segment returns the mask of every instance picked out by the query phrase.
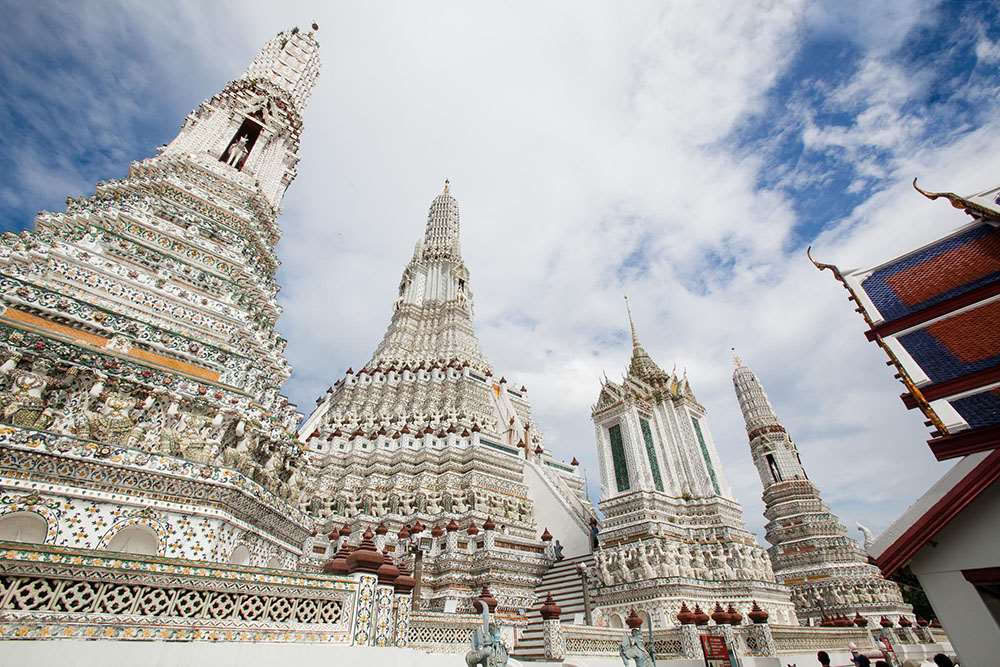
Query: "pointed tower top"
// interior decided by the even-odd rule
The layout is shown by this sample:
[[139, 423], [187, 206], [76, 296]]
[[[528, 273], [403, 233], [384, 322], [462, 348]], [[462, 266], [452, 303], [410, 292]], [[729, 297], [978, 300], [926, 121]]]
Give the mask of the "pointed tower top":
[[625, 295], [625, 301], [633, 347], [632, 355], [628, 371], [628, 375], [634, 375], [643, 380], [655, 382], [660, 381], [665, 382], [668, 378], [667, 374], [656, 364], [640, 343], [633, 320], [628, 297]]
[[442, 194], [449, 194], [449, 191], [450, 181], [447, 177], [444, 182], [443, 191], [442, 189]]
[[624, 294], [624, 297], [629, 325], [630, 329], [633, 346], [635, 348], [640, 346], [630, 307], [628, 296]]
[[743, 364], [741, 359], [735, 350], [735, 347], [732, 347], [731, 349], [734, 365], [736, 369], [743, 367]]

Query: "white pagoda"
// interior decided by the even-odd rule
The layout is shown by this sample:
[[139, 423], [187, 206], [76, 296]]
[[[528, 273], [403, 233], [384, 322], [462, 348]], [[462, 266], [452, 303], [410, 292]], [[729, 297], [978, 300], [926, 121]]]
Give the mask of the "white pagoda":
[[314, 490], [307, 507], [335, 543], [329, 549], [321, 536], [311, 546], [315, 557], [327, 556], [366, 526], [377, 526], [379, 547], [406, 558], [414, 568], [418, 585], [413, 595], [418, 605], [431, 610], [466, 608], [485, 585], [505, 609], [529, 609], [535, 602], [534, 588], [560, 549], [566, 556], [590, 553], [589, 525], [594, 516], [575, 459], [567, 465], [546, 452], [542, 434], [532, 422], [527, 388], [516, 388], [504, 377], [496, 377], [481, 351], [473, 326], [473, 300], [469, 273], [459, 251], [459, 208], [446, 180], [443, 191], [432, 201], [424, 233], [401, 277], [389, 327], [371, 359], [358, 372], [350, 368], [317, 402], [317, 407], [300, 428], [300, 438], [309, 451], [308, 477]]
[[882, 577], [878, 567], [868, 562], [867, 556], [848, 535], [847, 530], [823, 502], [817, 487], [807, 476], [796, 446], [775, 413], [761, 383], [751, 369], [734, 355], [733, 383], [744, 418], [752, 456], [762, 482], [766, 519], [766, 539], [771, 545], [769, 553], [778, 580], [792, 589], [792, 597], [801, 620], [816, 625], [864, 618], [876, 623], [884, 616], [894, 620], [912, 615], [912, 608], [903, 602], [898, 586]]
[[709, 614], [719, 604], [725, 611], [731, 606], [746, 618], [755, 601], [769, 612], [774, 623], [796, 623], [796, 614], [787, 589], [775, 581], [768, 556], [742, 522], [742, 510], [726, 481], [707, 422], [706, 411], [697, 400], [687, 378], [663, 371], [641, 345], [629, 312], [632, 347], [631, 362], [621, 383], [605, 380], [598, 400], [592, 411], [602, 479], [601, 511], [605, 514], [595, 555], [598, 617], [619, 628], [633, 607], [649, 618], [655, 627], [674, 626], [683, 603], [693, 612], [697, 605]]
[[0, 236], [0, 405], [0, 480], [4, 493], [1, 515], [13, 514], [0, 536], [67, 547], [112, 550], [191, 559], [296, 568], [313, 522], [296, 507], [302, 488], [300, 447], [293, 430], [300, 414], [279, 391], [291, 371], [283, 355], [285, 342], [274, 329], [281, 310], [276, 302], [278, 215], [283, 195], [296, 174], [303, 112], [321, 67], [315, 24], [310, 31], [282, 31], [263, 47], [243, 74], [189, 114], [176, 137], [153, 157], [133, 163], [126, 179], [98, 182], [94, 195], [68, 199], [65, 212], [40, 212], [33, 231]]

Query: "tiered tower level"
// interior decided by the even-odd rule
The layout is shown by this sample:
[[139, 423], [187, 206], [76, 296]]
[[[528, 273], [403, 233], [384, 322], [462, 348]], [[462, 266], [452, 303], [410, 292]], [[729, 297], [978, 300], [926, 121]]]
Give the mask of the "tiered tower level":
[[866, 555], [848, 535], [847, 530], [823, 502], [818, 489], [809, 479], [802, 464], [797, 447], [777, 417], [761, 384], [751, 369], [736, 356], [733, 380], [737, 397], [744, 417], [753, 460], [762, 481], [766, 519], [766, 539], [771, 545], [769, 552], [777, 580], [791, 588], [798, 615], [804, 621], [815, 624], [840, 616], [854, 618], [857, 614], [877, 620], [884, 615], [893, 619], [912, 613], [911, 607], [903, 602], [897, 585], [884, 579], [877, 567], [869, 563]]
[[[505, 609], [528, 609], [533, 603], [533, 588], [551, 561], [552, 549], [538, 537], [547, 527], [569, 555], [589, 552], [589, 522], [593, 515], [575, 459], [569, 464], [557, 460], [545, 450], [543, 436], [532, 422], [527, 390], [495, 376], [480, 349], [473, 325], [473, 301], [469, 272], [461, 257], [459, 242], [459, 207], [446, 182], [442, 192], [432, 201], [424, 233], [400, 280], [389, 327], [371, 359], [358, 371], [350, 369], [326, 392], [300, 430], [300, 439], [309, 446], [309, 482], [315, 489], [307, 508], [330, 531], [349, 523], [355, 536], [366, 525], [382, 525], [383, 541], [393, 551], [410, 545], [396, 536], [406, 526], [405, 534], [417, 523], [425, 526], [420, 589], [415, 596], [421, 605], [433, 609], [468, 605], [485, 583]], [[317, 557], [330, 554], [325, 543], [317, 541], [313, 550]]]
[[[126, 179], [98, 182], [94, 195], [68, 199], [65, 212], [40, 212], [33, 231], [0, 238], [0, 346], [3, 395], [0, 471], [3, 476], [4, 510], [46, 507], [50, 543], [95, 548], [140, 544], [163, 555], [295, 566], [310, 528], [308, 517], [284, 503], [296, 504], [301, 488], [299, 445], [292, 430], [300, 415], [278, 391], [291, 372], [283, 354], [285, 342], [273, 328], [280, 314], [275, 280], [279, 206], [296, 173], [303, 111], [321, 68], [314, 29], [283, 31], [265, 45], [245, 72], [188, 115], [176, 137], [153, 157], [133, 163]], [[118, 534], [130, 527], [145, 533]]]
[[629, 312], [632, 347], [631, 362], [621, 383], [605, 380], [597, 403], [592, 410], [601, 471], [603, 523], [595, 556], [595, 603], [607, 623], [619, 625], [634, 607], [650, 617], [655, 627], [672, 626], [683, 602], [693, 609], [696, 604], [710, 611], [716, 603], [734, 606], [746, 616], [755, 600], [772, 614], [774, 622], [794, 623], [797, 617], [787, 589], [776, 582], [766, 553], [743, 524], [742, 511], [726, 481], [708, 425], [705, 408], [698, 402], [686, 376], [663, 371], [641, 345]]

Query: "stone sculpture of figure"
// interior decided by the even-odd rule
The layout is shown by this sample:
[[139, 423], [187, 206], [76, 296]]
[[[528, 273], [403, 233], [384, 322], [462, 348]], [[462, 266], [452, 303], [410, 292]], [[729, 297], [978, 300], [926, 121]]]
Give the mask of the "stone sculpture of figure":
[[465, 656], [467, 667], [503, 667], [508, 664], [509, 652], [507, 646], [503, 643], [498, 626], [489, 621], [489, 609], [487, 605], [477, 600], [482, 616], [482, 626], [476, 628], [473, 632], [471, 640], [471, 649]]
[[648, 553], [644, 544], [641, 541], [638, 546], [638, 559], [643, 572], [644, 577], [647, 579], [655, 579], [657, 575], [650, 561]]
[[130, 414], [136, 403], [136, 399], [120, 392], [114, 392], [106, 400], [102, 411], [87, 413], [87, 428], [90, 438], [102, 443], [112, 445], [126, 445], [131, 435], [135, 424]]
[[629, 660], [634, 661], [635, 667], [645, 667], [653, 664], [652, 659], [643, 642], [640, 628], [633, 628], [630, 633], [625, 635], [621, 641], [619, 649], [619, 654], [623, 662], [625, 667], [629, 667]]
[[39, 358], [34, 361], [30, 370], [13, 370], [13, 378], [9, 390], [0, 396], [3, 401], [3, 421], [10, 423], [17, 426], [34, 427], [45, 408], [43, 393], [50, 380], [48, 376], [51, 365], [47, 360]]
[[612, 585], [614, 581], [608, 567], [607, 559], [603, 551], [598, 550], [595, 557], [597, 563], [601, 581], [606, 586]]
[[230, 147], [228, 157], [226, 160], [226, 164], [238, 168], [239, 163], [248, 153], [247, 143], [249, 139], [247, 135], [243, 135], [234, 143]]

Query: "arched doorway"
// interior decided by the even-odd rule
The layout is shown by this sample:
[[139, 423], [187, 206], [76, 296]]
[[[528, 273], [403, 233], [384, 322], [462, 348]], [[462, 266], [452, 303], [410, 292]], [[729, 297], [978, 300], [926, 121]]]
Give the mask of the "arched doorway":
[[119, 531], [111, 540], [107, 546], [107, 550], [142, 555], [158, 555], [159, 539], [153, 530], [145, 526], [129, 526]]
[[35, 512], [19, 511], [7, 514], [0, 518], [0, 540], [35, 543], [44, 543], [48, 529], [48, 524], [45, 518]]

